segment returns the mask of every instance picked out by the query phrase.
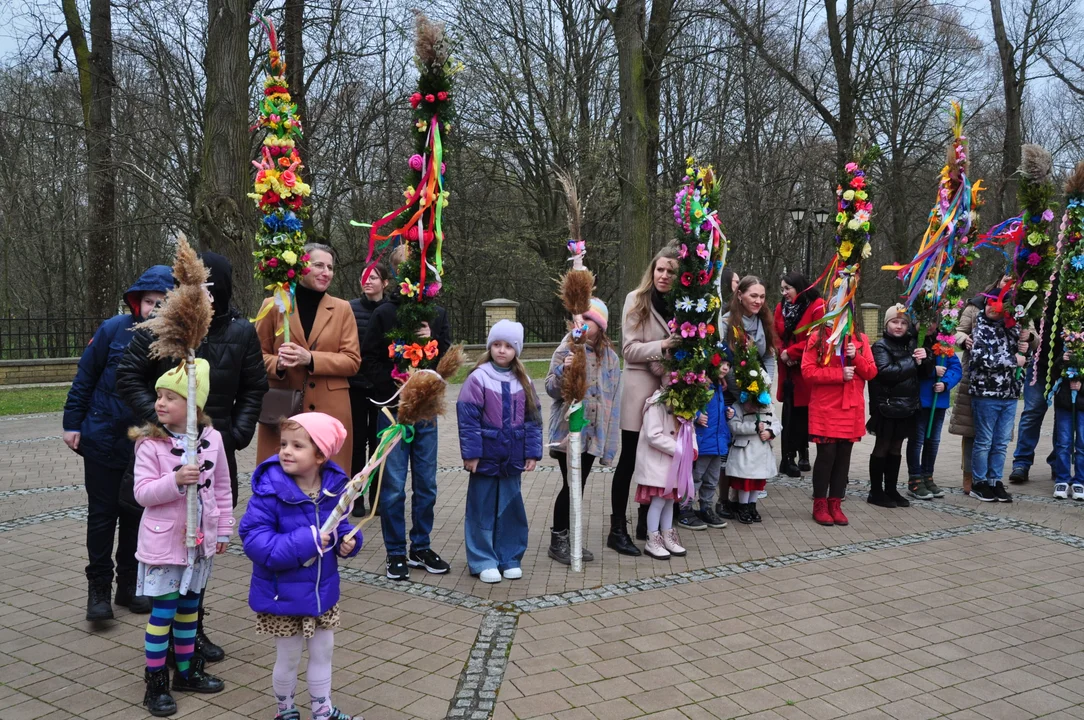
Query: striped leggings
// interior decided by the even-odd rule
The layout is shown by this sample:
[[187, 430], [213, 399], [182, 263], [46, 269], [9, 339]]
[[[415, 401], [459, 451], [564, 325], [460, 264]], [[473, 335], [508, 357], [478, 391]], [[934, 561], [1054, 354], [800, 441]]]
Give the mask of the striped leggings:
[[167, 653], [169, 633], [172, 627], [176, 668], [181, 675], [187, 677], [194, 650], [194, 646], [197, 629], [198, 609], [201, 593], [189, 592], [182, 596], [176, 592], [152, 598], [152, 612], [146, 628], [145, 641], [146, 663], [148, 670], [153, 671], [164, 667]]

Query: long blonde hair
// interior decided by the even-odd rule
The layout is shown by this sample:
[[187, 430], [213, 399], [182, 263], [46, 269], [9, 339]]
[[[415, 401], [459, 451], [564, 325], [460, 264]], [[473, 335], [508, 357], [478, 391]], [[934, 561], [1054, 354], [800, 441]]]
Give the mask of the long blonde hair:
[[633, 322], [635, 327], [642, 328], [647, 324], [651, 311], [651, 293], [654, 287], [653, 277], [659, 261], [664, 259], [679, 260], [677, 240], [671, 240], [667, 245], [660, 249], [646, 269], [639, 284], [635, 290], [635, 299], [627, 320]]
[[[754, 286], [759, 285], [766, 290], [765, 284], [756, 276], [748, 275], [740, 280], [737, 290], [733, 295], [730, 302], [729, 311], [730, 338], [725, 339], [728, 343], [733, 339], [734, 327], [744, 332], [743, 319], [745, 315], [743, 306], [741, 302], [741, 295], [747, 292]], [[765, 338], [767, 354], [776, 354], [778, 338], [775, 331], [774, 321], [766, 301], [757, 314]]]
[[[525, 407], [524, 414], [525, 420], [541, 422], [541, 418], [538, 398], [535, 392], [533, 384], [525, 366], [517, 354], [510, 365], [511, 371], [523, 388], [525, 396]], [[487, 351], [483, 354], [472, 369], [471, 373], [493, 360], [487, 347]]]

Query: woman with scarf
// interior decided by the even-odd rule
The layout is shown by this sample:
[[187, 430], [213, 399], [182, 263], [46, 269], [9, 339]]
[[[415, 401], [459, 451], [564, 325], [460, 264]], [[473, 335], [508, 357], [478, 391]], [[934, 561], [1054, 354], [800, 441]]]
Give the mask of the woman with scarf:
[[808, 444], [810, 390], [802, 375], [802, 357], [808, 341], [807, 327], [825, 315], [825, 305], [818, 291], [810, 286], [808, 279], [800, 272], [787, 272], [781, 279], [782, 301], [775, 307], [774, 322], [779, 342], [779, 381], [777, 387], [777, 399], [782, 402], [782, 460], [780, 471], [791, 477], [799, 477], [801, 473], [810, 471]]

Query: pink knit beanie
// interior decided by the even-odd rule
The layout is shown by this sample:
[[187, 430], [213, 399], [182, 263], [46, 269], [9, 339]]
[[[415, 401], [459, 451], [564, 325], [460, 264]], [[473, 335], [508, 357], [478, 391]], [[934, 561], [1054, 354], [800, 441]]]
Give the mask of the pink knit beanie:
[[583, 316], [585, 320], [593, 320], [603, 332], [606, 332], [608, 325], [608, 318], [609, 314], [608, 309], [604, 302], [595, 296], [590, 299], [590, 308]]
[[291, 416], [289, 419], [298, 423], [310, 436], [325, 458], [329, 459], [338, 453], [346, 440], [347, 432], [343, 424], [337, 419], [324, 413], [316, 412], [310, 412]]

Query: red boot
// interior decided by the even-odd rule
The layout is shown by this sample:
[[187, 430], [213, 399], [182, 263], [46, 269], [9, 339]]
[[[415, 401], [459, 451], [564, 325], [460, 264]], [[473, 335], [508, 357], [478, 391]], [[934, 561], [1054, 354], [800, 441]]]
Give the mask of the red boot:
[[848, 525], [848, 519], [841, 509], [841, 498], [828, 498], [827, 501], [828, 512], [830, 513], [833, 520], [836, 525], [844, 526]]
[[813, 517], [816, 522], [821, 525], [830, 526], [836, 524], [828, 509], [828, 500], [824, 498], [814, 498], [813, 505]]

